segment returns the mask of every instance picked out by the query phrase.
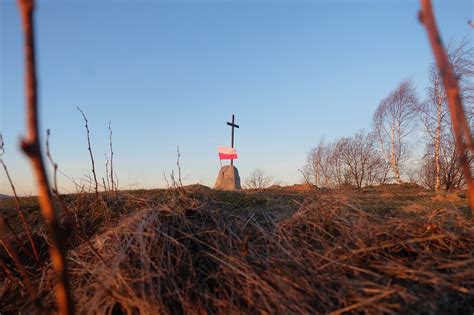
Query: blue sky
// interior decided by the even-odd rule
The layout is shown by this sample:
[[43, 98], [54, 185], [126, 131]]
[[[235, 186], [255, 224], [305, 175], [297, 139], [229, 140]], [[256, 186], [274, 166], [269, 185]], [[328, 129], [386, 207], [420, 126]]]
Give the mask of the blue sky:
[[[63, 172], [79, 182], [91, 172], [83, 121], [75, 106], [80, 106], [88, 115], [99, 178], [105, 175], [105, 154], [108, 150], [108, 123], [111, 119], [114, 133], [114, 162], [121, 188], [148, 188], [165, 186], [163, 174], [176, 168], [176, 146], [180, 146], [184, 184], [199, 183], [212, 186], [220, 166], [217, 156], [217, 146], [230, 144], [230, 130], [225, 124], [233, 113], [241, 127], [236, 132], [236, 147], [240, 155], [236, 165], [244, 179], [254, 168], [262, 168], [279, 181], [290, 184], [301, 181], [298, 169], [304, 164], [307, 152], [323, 137], [327, 139], [351, 135], [361, 128], [370, 128], [371, 117], [380, 100], [403, 79], [412, 78], [422, 98], [427, 84], [427, 69], [432, 57], [425, 32], [417, 19], [418, 1], [103, 1], [38, 1], [36, 19], [39, 91], [42, 130], [51, 129], [51, 147], [54, 158]], [[4, 136], [6, 148], [4, 159], [21, 195], [36, 193], [29, 165], [18, 149], [18, 140], [24, 131], [23, 58], [20, 26], [16, 0], [0, 0], [0, 130]], [[474, 19], [474, 1], [433, 1], [444, 40], [473, 37], [466, 20]], [[67, 178], [59, 176], [63, 192], [73, 192], [75, 188]], [[0, 193], [11, 193], [3, 172], [0, 176]]]

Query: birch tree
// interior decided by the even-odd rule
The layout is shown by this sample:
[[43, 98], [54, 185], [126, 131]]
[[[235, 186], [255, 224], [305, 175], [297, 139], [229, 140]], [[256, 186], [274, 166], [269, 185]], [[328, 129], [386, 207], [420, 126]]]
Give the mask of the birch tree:
[[398, 183], [402, 183], [401, 172], [401, 163], [407, 156], [407, 137], [414, 131], [415, 127], [416, 110], [418, 107], [418, 101], [415, 89], [411, 80], [405, 80], [400, 83], [397, 88], [381, 101], [373, 117], [374, 131], [379, 143], [383, 155], [390, 166], [394, 177]]

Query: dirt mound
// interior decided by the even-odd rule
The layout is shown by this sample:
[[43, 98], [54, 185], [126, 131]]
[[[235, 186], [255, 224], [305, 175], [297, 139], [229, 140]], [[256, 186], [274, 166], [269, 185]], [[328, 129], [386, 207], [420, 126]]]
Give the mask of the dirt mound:
[[200, 184], [196, 183], [198, 184], [194, 184], [183, 186], [182, 188], [189, 191], [207, 191], [211, 190], [211, 188], [207, 186]]
[[283, 190], [287, 191], [296, 192], [305, 192], [314, 191], [318, 189], [316, 185], [308, 184], [293, 184], [295, 185], [287, 186], [283, 187]]

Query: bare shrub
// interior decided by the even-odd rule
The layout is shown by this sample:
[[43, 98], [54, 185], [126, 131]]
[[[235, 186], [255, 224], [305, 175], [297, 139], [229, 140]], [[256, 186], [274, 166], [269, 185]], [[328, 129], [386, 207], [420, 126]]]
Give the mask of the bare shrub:
[[273, 180], [272, 177], [267, 174], [264, 170], [260, 169], [256, 169], [245, 179], [244, 183], [244, 187], [248, 189], [263, 189], [269, 187]]
[[306, 164], [304, 168], [304, 176], [316, 185], [322, 187], [341, 187], [344, 185], [352, 185], [358, 187], [369, 185], [385, 183], [388, 177], [389, 165], [384, 160], [376, 147], [376, 139], [374, 134], [360, 129], [353, 137], [346, 137], [340, 138], [332, 142], [326, 143], [322, 140], [308, 155]]

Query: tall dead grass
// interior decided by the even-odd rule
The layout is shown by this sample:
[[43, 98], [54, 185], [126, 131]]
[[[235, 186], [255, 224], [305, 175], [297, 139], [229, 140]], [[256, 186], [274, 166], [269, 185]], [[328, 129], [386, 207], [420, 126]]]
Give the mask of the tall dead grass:
[[[292, 216], [277, 220], [271, 212], [258, 208], [243, 212], [214, 207], [211, 203], [198, 202], [178, 188], [168, 201], [155, 204], [141, 200], [143, 209], [91, 239], [102, 260], [84, 243], [69, 252], [70, 275], [76, 309], [79, 314], [180, 314], [275, 313], [284, 314], [362, 312], [369, 314], [392, 313], [453, 313], [472, 312], [474, 308], [474, 226], [458, 212], [444, 209], [425, 215], [407, 216], [405, 212], [384, 217], [342, 204], [335, 199], [318, 197], [314, 201], [303, 204]], [[46, 305], [55, 305], [52, 293], [53, 277], [48, 273], [41, 287]]]

